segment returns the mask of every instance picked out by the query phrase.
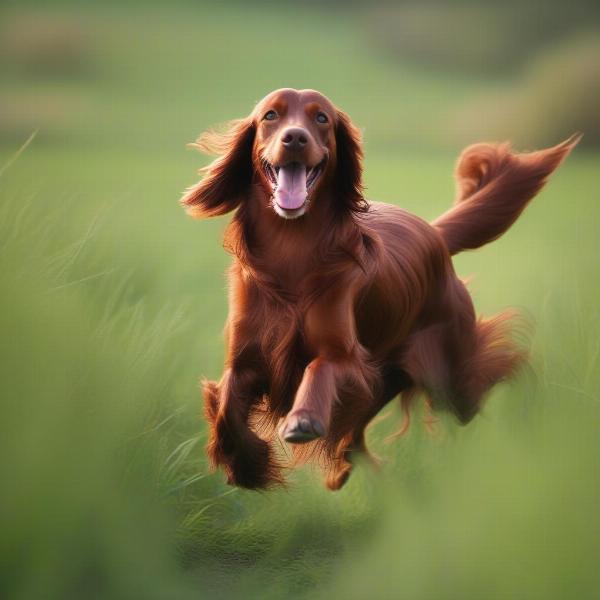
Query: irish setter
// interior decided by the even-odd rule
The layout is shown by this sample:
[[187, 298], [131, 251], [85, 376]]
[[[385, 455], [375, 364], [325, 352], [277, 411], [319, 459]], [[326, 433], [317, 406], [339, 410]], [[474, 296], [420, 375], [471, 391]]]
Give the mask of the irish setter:
[[477, 248], [499, 237], [507, 230], [578, 141], [575, 137], [547, 150], [515, 155], [507, 144], [477, 144], [463, 151], [456, 169], [457, 195], [454, 207], [430, 224], [396, 206], [367, 201], [361, 192], [362, 156], [360, 133], [347, 116], [322, 94], [311, 90], [280, 89], [262, 99], [247, 118], [232, 122], [226, 132], [206, 132], [195, 146], [219, 157], [204, 169], [204, 178], [186, 192], [181, 202], [193, 217], [209, 217], [235, 211], [224, 240], [234, 259], [229, 272], [229, 309], [225, 369], [220, 382], [204, 382], [205, 413], [211, 431], [207, 451], [213, 466], [223, 466], [230, 484], [261, 489], [283, 481], [281, 462], [274, 451], [275, 431], [301, 455], [318, 456], [326, 471], [328, 488], [339, 489], [349, 477], [354, 452], [366, 453], [365, 428], [382, 407], [399, 394], [406, 409], [418, 393], [424, 393], [433, 409], [450, 409], [462, 424], [470, 421], [479, 410], [486, 392], [497, 382], [514, 374], [527, 354], [513, 339], [513, 321], [507, 312], [488, 319], [477, 318], [468, 292], [454, 271], [451, 256], [463, 250]]

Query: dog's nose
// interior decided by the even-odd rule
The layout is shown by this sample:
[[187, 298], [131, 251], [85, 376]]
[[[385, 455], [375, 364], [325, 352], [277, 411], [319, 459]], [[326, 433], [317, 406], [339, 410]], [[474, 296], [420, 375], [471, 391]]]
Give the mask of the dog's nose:
[[308, 136], [306, 130], [299, 128], [290, 128], [285, 130], [281, 139], [281, 141], [284, 147], [290, 150], [297, 150], [303, 148], [308, 142]]

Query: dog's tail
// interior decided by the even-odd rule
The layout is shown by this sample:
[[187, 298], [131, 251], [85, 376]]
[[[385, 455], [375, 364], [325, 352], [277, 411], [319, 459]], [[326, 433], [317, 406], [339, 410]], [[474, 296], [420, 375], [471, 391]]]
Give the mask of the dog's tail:
[[548, 177], [560, 164], [580, 140], [581, 135], [575, 135], [556, 146], [532, 153], [518, 154], [512, 152], [509, 144], [475, 144], [465, 149], [458, 160], [455, 174], [457, 189], [455, 205], [431, 224], [441, 232], [452, 256], [463, 250], [478, 248], [500, 237], [516, 220], [529, 202], [544, 185]]

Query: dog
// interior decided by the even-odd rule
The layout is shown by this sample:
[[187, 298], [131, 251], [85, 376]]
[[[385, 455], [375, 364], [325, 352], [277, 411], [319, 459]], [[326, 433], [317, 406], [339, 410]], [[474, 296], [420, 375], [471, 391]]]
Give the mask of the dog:
[[514, 154], [508, 144], [476, 144], [463, 151], [456, 166], [457, 193], [454, 207], [430, 224], [396, 206], [369, 201], [363, 196], [361, 135], [348, 116], [318, 91], [287, 89], [275, 90], [258, 103], [248, 117], [231, 122], [225, 131], [206, 131], [194, 145], [217, 158], [203, 170], [203, 180], [187, 190], [180, 202], [191, 216], [202, 219], [235, 211], [225, 235], [225, 246], [234, 257], [229, 273], [229, 313], [226, 326], [227, 352], [221, 381], [204, 381], [205, 414], [210, 428], [207, 452], [213, 467], [223, 466], [230, 484], [255, 490], [284, 482], [282, 463], [273, 446], [277, 435], [292, 446], [298, 457], [317, 457], [326, 471], [326, 486], [335, 491], [347, 481], [355, 453], [366, 453], [365, 428], [383, 406], [399, 394], [406, 410], [421, 392], [434, 409], [450, 410], [463, 425], [479, 412], [486, 393], [495, 383], [513, 376], [527, 359], [527, 350], [514, 340], [514, 315], [508, 311], [489, 319], [477, 318], [470, 295], [454, 271], [451, 255], [492, 242], [508, 229], [579, 140], [576, 136], [554, 147], [526, 154]]

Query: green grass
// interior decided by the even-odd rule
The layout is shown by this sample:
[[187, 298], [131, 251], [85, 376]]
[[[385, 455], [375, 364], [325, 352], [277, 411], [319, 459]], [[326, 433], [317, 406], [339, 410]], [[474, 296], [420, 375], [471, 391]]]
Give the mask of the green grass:
[[[34, 128], [41, 132], [0, 177], [0, 296], [2, 401], [0, 537], [0, 596], [8, 598], [365, 598], [584, 598], [596, 596], [600, 531], [599, 340], [597, 237], [599, 222], [597, 155], [576, 152], [511, 231], [500, 241], [455, 260], [460, 275], [475, 275], [471, 288], [479, 310], [489, 315], [510, 305], [522, 308], [537, 321], [531, 369], [517, 382], [496, 388], [482, 416], [463, 429], [443, 419], [431, 437], [416, 420], [407, 437], [388, 444], [384, 438], [398, 426], [399, 410], [392, 406], [370, 433], [371, 446], [386, 460], [377, 474], [361, 466], [341, 493], [326, 492], [317, 473], [307, 468], [291, 475], [289, 489], [262, 494], [227, 488], [220, 473], [209, 474], [202, 450], [205, 434], [197, 383], [200, 376], [219, 377], [223, 354], [221, 330], [226, 314], [224, 270], [229, 261], [220, 241], [227, 218], [196, 223], [186, 218], [176, 201], [204, 159], [184, 147], [202, 127], [249, 112], [253, 101], [280, 84], [319, 88], [332, 95], [366, 129], [366, 184], [371, 198], [398, 203], [427, 219], [447, 209], [453, 194], [451, 172], [456, 152], [444, 149], [444, 108], [483, 84], [423, 74], [387, 63], [364, 43], [359, 22], [348, 16], [330, 24], [331, 15], [306, 10], [292, 19], [264, 8], [249, 11], [223, 9], [138, 15], [113, 9], [70, 15], [89, 36], [89, 65], [85, 73], [40, 77], [16, 68], [2, 76], [12, 108], [22, 116], [19, 127], [5, 128], [0, 163], [5, 165]], [[59, 119], [41, 110], [50, 96], [79, 104]], [[279, 52], [291, 35], [303, 34], [308, 50]], [[38, 109], [26, 114], [24, 101], [34, 90]], [[37, 14], [12, 12], [13, 24]]]

